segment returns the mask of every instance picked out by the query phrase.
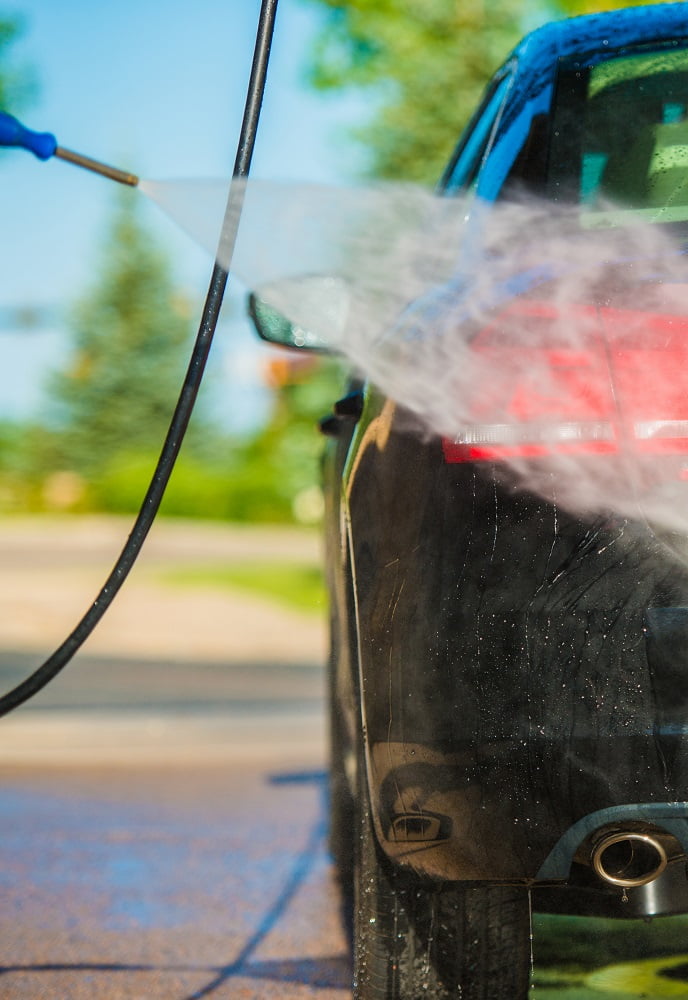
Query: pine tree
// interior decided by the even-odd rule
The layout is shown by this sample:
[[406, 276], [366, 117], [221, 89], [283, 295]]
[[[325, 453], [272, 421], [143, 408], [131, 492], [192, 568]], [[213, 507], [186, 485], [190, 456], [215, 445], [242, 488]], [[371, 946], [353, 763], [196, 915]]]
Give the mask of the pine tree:
[[157, 452], [176, 400], [185, 365], [191, 327], [182, 302], [176, 296], [169, 261], [140, 222], [135, 194], [128, 190], [120, 191], [104, 246], [97, 284], [75, 308], [73, 320], [73, 352], [66, 370], [55, 377], [52, 387], [64, 449], [69, 466], [83, 475], [96, 475], [117, 455]]

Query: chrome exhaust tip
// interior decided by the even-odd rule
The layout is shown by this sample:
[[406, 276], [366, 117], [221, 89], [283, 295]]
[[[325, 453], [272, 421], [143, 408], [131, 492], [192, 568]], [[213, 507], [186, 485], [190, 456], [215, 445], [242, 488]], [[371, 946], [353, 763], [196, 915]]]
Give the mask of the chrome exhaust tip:
[[624, 888], [643, 886], [657, 879], [666, 869], [668, 862], [667, 852], [659, 836], [633, 831], [626, 831], [607, 834], [595, 845], [591, 859], [593, 869], [600, 878], [609, 884]]

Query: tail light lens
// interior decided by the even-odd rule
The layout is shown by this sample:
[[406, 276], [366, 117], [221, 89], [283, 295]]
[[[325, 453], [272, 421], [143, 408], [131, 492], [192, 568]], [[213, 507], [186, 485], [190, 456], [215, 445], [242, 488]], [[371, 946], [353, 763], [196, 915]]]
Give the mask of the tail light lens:
[[466, 409], [471, 419], [462, 424], [453, 438], [443, 440], [444, 457], [448, 463], [538, 458], [554, 454], [614, 454], [632, 450], [640, 454], [688, 454], [688, 317], [593, 305], [561, 305], [520, 299], [509, 306], [475, 337], [470, 347], [482, 374], [470, 389]]

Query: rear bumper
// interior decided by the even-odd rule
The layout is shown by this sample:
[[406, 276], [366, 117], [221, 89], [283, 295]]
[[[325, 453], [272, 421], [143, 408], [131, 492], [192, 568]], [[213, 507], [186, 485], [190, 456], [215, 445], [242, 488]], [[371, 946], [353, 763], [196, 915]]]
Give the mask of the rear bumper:
[[[598, 756], [592, 758], [590, 741], [569, 745], [565, 752], [542, 739], [502, 741], [462, 750], [405, 742], [386, 741], [373, 744], [369, 757], [369, 779], [378, 841], [390, 860], [425, 878], [454, 881], [491, 881], [553, 884], [574, 880], [579, 867], [591, 867], [596, 842], [608, 831], [650, 831], [666, 844], [670, 863], [688, 857], [688, 800], [668, 802], [658, 767], [648, 768], [656, 751], [653, 736], [630, 740], [620, 738], [595, 747]], [[620, 761], [631, 760], [638, 765], [634, 782], [622, 781]], [[644, 801], [630, 801], [630, 784], [634, 785]], [[619, 776], [617, 783], [599, 780], [603, 773]], [[590, 884], [608, 888], [603, 880], [590, 877]], [[612, 758], [604, 761], [599, 754], [604, 748]]]

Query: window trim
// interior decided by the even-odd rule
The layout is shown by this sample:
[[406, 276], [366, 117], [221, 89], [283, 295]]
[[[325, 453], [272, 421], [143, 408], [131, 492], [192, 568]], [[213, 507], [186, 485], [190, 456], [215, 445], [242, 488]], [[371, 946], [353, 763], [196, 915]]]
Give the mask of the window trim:
[[[516, 60], [512, 59], [497, 72], [490, 82], [480, 103], [464, 129], [450, 161], [438, 185], [440, 191], [454, 194], [468, 190], [476, 179], [493, 143], [500, 121], [504, 101], [516, 71]], [[455, 183], [453, 179], [463, 155], [498, 92], [503, 87], [504, 91], [493, 120], [490, 124], [485, 139], [472, 167], [470, 175], [461, 183]]]

